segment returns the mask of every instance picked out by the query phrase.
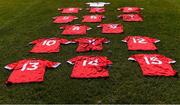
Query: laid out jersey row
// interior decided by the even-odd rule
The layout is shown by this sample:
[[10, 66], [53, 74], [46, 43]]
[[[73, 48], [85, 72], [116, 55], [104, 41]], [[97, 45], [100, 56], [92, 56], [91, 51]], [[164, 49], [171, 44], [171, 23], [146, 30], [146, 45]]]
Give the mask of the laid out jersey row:
[[[6, 82], [7, 83], [20, 83], [41, 82], [44, 80], [45, 68], [54, 68], [58, 67], [61, 63], [42, 59], [32, 58], [28, 58], [30, 59], [25, 59], [14, 62], [5, 66], [6, 69], [12, 70], [11, 74]], [[35, 45], [30, 52], [33, 53], [51, 53], [60, 52], [60, 44], [68, 44], [77, 43], [78, 45], [76, 52], [100, 51], [103, 50], [103, 43], [109, 43], [110, 40], [103, 38], [93, 38], [87, 37], [83, 38], [79, 38], [71, 40], [66, 40], [68, 39], [53, 37], [55, 38], [46, 38], [38, 39], [29, 43]], [[109, 77], [109, 72], [108, 67], [114, 64], [107, 57], [103, 56], [91, 56], [78, 56], [68, 60], [67, 63], [74, 65], [70, 78], [102, 78]], [[175, 61], [169, 58], [159, 54], [136, 54], [129, 57], [128, 60], [132, 60], [138, 62], [142, 70], [143, 76], [172, 76], [176, 75], [176, 71], [171, 67], [170, 63], [175, 63]], [[128, 43], [128, 50], [157, 50], [157, 47], [153, 44], [161, 41], [157, 39], [144, 36], [126, 36], [122, 41]], [[87, 30], [92, 29], [85, 25], [67, 25], [59, 27], [64, 30], [62, 35], [83, 35], [87, 34]], [[123, 28], [122, 24], [101, 24], [97, 27], [102, 27], [102, 33], [118, 34], [123, 32]], [[101, 13], [105, 12], [104, 6], [111, 3], [99, 2], [91, 2], [87, 3], [91, 8], [89, 9], [91, 13]], [[78, 17], [69, 15], [67, 16], [58, 16], [53, 18], [55, 23], [67, 23], [71, 22]], [[119, 17], [122, 17], [124, 21], [143, 21], [142, 15], [137, 14], [124, 14]], [[101, 22], [104, 17], [103, 15], [88, 15], [83, 17], [83, 22]], [[118, 9], [125, 13], [130, 13], [134, 12], [138, 13], [143, 9], [136, 7], [124, 7]], [[62, 13], [77, 13], [82, 8], [59, 8], [58, 10]]]
[[[29, 58], [31, 59], [25, 59], [6, 65], [5, 68], [13, 71], [6, 82], [7, 83], [24, 83], [37, 82], [41, 82], [44, 80], [44, 76], [46, 67], [49, 68], [54, 68], [58, 67], [61, 63], [59, 62], [55, 62], [47, 60], [41, 59]], [[71, 78], [102, 78], [109, 77], [109, 72], [108, 67], [112, 65], [112, 63], [107, 57], [103, 56], [78, 56], [66, 61], [70, 64], [74, 64], [74, 67], [71, 74]], [[143, 75], [146, 76], [174, 76], [176, 75], [176, 71], [171, 67], [170, 63], [175, 63], [175, 61], [162, 55], [156, 54], [136, 54], [129, 57], [129, 60], [137, 61], [139, 64], [142, 70]]]

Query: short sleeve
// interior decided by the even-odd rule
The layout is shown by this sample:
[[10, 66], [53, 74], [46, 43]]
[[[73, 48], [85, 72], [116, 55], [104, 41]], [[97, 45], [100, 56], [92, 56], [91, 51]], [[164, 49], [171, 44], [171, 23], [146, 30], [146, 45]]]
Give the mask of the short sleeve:
[[111, 41], [106, 38], [102, 38], [102, 42], [105, 43], [111, 43], [109, 42]]
[[88, 26], [86, 26], [87, 31], [88, 30], [91, 30], [92, 28]]
[[122, 8], [117, 8], [117, 10], [122, 10]]
[[123, 15], [119, 15], [118, 18], [122, 18]]
[[63, 29], [67, 26], [62, 26], [58, 28]]
[[106, 18], [103, 14], [102, 16], [101, 14], [102, 18]]
[[159, 55], [159, 58], [161, 58], [163, 62], [170, 63], [176, 63], [176, 61], [172, 59], [162, 55]]
[[96, 27], [103, 27], [103, 24], [101, 24]]
[[112, 4], [110, 3], [103, 3], [106, 4]]
[[18, 65], [18, 62], [14, 62], [14, 63], [9, 64], [4, 67], [5, 69], [12, 70]]
[[135, 61], [136, 61], [136, 55], [133, 55], [129, 57], [128, 60]]
[[107, 65], [112, 65], [113, 64], [112, 61], [111, 61], [107, 59], [106, 62]]
[[78, 17], [74, 16], [73, 17], [74, 19], [78, 19]]
[[59, 17], [57, 16], [56, 16], [51, 19], [57, 19]]
[[78, 57], [75, 57], [71, 59], [70, 59], [66, 62], [70, 64], [74, 64], [74, 63], [82, 58], [81, 56], [76, 56]]
[[60, 43], [65, 44], [70, 44], [72, 42], [70, 41], [69, 41], [66, 39], [61, 38], [60, 41]]
[[129, 39], [129, 36], [125, 37], [122, 41], [122, 42], [126, 42], [127, 43]]
[[59, 11], [63, 10], [63, 8], [58, 8]]
[[150, 42], [155, 43], [157, 43], [161, 41], [159, 40], [154, 38], [150, 38]]
[[46, 60], [46, 66], [49, 68], [56, 68], [62, 63], [58, 62], [54, 62]]

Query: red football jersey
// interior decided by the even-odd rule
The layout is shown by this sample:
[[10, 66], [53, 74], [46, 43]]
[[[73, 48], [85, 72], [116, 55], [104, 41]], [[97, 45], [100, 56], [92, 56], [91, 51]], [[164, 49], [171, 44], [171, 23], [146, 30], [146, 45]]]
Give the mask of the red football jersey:
[[65, 30], [61, 33], [64, 35], [83, 35], [87, 34], [87, 30], [90, 30], [91, 28], [85, 25], [66, 25], [61, 27], [60, 28], [60, 29], [64, 29]]
[[104, 38], [78, 38], [80, 39], [76, 39], [71, 42], [74, 42], [79, 44], [77, 50], [75, 51], [80, 52], [86, 52], [91, 50], [94, 51], [101, 51], [103, 48], [103, 43], [109, 43], [110, 41], [108, 39]]
[[157, 47], [153, 44], [161, 41], [157, 39], [144, 36], [128, 36], [126, 37], [122, 40], [122, 41], [127, 43], [128, 45], [128, 50], [157, 50]]
[[[104, 13], [105, 12], [105, 8], [99, 8], [93, 7], [95, 8], [90, 8], [90, 13]], [[89, 10], [89, 9], [88, 8], [88, 10]]]
[[85, 18], [81, 21], [84, 22], [102, 22], [102, 19], [106, 17], [102, 15], [87, 15], [82, 17]]
[[138, 54], [134, 55], [130, 57], [129, 56], [129, 60], [133, 60], [138, 62], [142, 70], [144, 76], [174, 76], [176, 75], [176, 71], [172, 69], [171, 65], [169, 64], [171, 63], [175, 63], [175, 61], [162, 55], [158, 54]]
[[83, 9], [79, 8], [76, 8], [72, 7], [70, 8], [58, 8], [59, 11], [61, 11], [61, 13], [78, 13], [80, 9], [81, 10]]
[[71, 22], [76, 19], [78, 19], [78, 17], [74, 16], [56, 16], [58, 17], [53, 17], [54, 21], [53, 19], [53, 23], [67, 23]]
[[109, 34], [118, 34], [123, 32], [123, 25], [121, 24], [101, 24], [98, 26], [96, 27], [102, 27], [102, 33]]
[[65, 39], [61, 38], [42, 38], [44, 39], [40, 39], [30, 42], [30, 44], [35, 44], [35, 45], [31, 51], [29, 52], [36, 53], [48, 53], [59, 52], [60, 48], [60, 44], [67, 44], [71, 43], [71, 42]]
[[131, 13], [136, 12], [137, 13], [141, 12], [142, 8], [136, 7], [121, 7], [123, 8], [119, 8], [117, 9], [125, 13]]
[[130, 22], [139, 22], [143, 21], [143, 17], [139, 14], [125, 14], [117, 16], [123, 19], [123, 21]]
[[6, 66], [5, 67], [6, 69], [13, 70], [11, 74], [6, 82], [7, 83], [23, 83], [38, 82], [42, 82], [44, 79], [45, 69], [46, 67], [51, 68], [55, 68], [59, 66], [61, 64], [58, 62], [53, 62], [51, 61], [38, 59], [30, 58], [31, 59], [26, 59], [18, 61], [14, 63], [9, 64]]
[[108, 57], [100, 56], [78, 56], [74, 58], [73, 58], [68, 61], [67, 62], [71, 64], [74, 64], [74, 67], [72, 71], [71, 78], [96, 78], [105, 77], [109, 77], [109, 71], [105, 68], [109, 65], [112, 65], [112, 62], [111, 61], [106, 58]]

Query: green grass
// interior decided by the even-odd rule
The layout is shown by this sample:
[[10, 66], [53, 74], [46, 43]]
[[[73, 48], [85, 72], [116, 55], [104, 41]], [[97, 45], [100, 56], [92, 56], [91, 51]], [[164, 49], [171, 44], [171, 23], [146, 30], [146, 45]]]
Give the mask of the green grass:
[[[98, 36], [99, 37], [105, 37], [111, 40], [111, 43], [107, 45], [105, 43], [103, 52], [75, 53], [76, 45], [72, 45], [62, 46], [61, 52], [54, 54], [31, 54], [27, 52], [33, 47], [26, 45], [31, 41], [39, 38], [50, 37], [61, 37], [69, 39], [78, 38], [76, 37], [71, 37], [61, 36], [61, 30], [58, 29], [59, 25], [53, 24], [51, 18], [58, 15], [57, 8], [60, 7], [80, 7], [85, 9], [75, 16], [81, 18], [70, 24], [80, 24], [83, 15], [90, 14], [85, 10], [87, 6], [83, 4], [91, 0], [80, 0], [83, 2], [71, 2], [67, 0], [0, 0], [0, 65], [1, 69], [0, 74], [0, 103], [159, 103], [163, 104], [168, 103], [180, 103], [180, 81], [178, 77], [144, 77], [141, 72], [141, 70], [137, 63], [130, 62], [127, 59], [130, 55], [140, 53], [159, 53], [176, 60], [178, 62], [172, 67], [180, 73], [180, 40], [179, 32], [180, 28], [180, 0], [101, 0], [105, 1], [113, 3], [106, 7], [107, 11], [104, 16], [108, 17], [102, 22], [107, 23], [122, 23], [125, 28], [124, 34], [118, 35], [106, 35], [100, 34], [101, 29], [96, 29], [97, 24], [87, 24], [94, 29], [89, 31], [87, 36], [92, 37]], [[45, 81], [42, 83], [19, 84], [8, 86], [4, 84], [5, 81], [11, 73], [3, 68], [6, 64], [29, 57], [33, 57], [46, 59], [54, 61], [59, 61], [63, 63], [59, 68], [51, 70], [47, 70], [45, 77]], [[67, 60], [78, 55], [99, 55], [106, 56], [113, 61], [113, 66], [110, 71], [110, 78], [106, 79], [89, 79], [85, 80], [75, 79], [70, 79], [70, 77], [72, 66], [66, 63]], [[143, 52], [141, 51], [128, 51], [126, 44], [122, 43], [121, 40], [128, 35], [144, 35], [160, 39], [162, 41], [157, 45], [159, 49], [158, 51]], [[129, 23], [123, 22], [115, 17], [121, 13], [116, 11], [116, 8], [123, 6], [138, 6], [144, 8], [142, 13], [144, 17], [144, 22], [138, 23]]]

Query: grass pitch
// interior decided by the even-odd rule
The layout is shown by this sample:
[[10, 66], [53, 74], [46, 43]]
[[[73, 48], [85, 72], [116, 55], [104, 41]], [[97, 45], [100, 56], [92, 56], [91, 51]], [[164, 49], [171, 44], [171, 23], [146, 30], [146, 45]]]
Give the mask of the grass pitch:
[[[62, 31], [57, 28], [61, 25], [56, 25], [52, 23], [52, 17], [59, 15], [57, 8], [60, 7], [80, 7], [84, 9], [78, 14], [76, 14], [80, 19], [69, 24], [81, 24], [82, 16], [89, 14], [85, 9], [87, 7], [84, 2], [88, 2], [91, 0], [77, 0], [80, 2], [72, 2], [72, 0], [0, 0], [0, 65], [1, 69], [0, 74], [0, 103], [159, 103], [163, 104], [168, 103], [180, 103], [180, 82], [179, 77], [144, 77], [138, 64], [128, 61], [127, 59], [131, 54], [146, 53], [159, 53], [176, 60], [178, 62], [172, 67], [180, 73], [180, 30], [180, 0], [102, 0], [100, 1], [111, 2], [111, 5], [106, 6], [107, 12], [104, 14], [107, 18], [103, 20], [103, 23], [122, 23], [124, 26], [124, 33], [120, 35], [111, 35], [101, 34], [101, 29], [95, 27], [99, 24], [90, 23], [86, 24], [94, 28], [88, 32], [88, 35], [83, 37], [105, 37], [111, 40], [110, 44], [104, 45], [104, 50], [100, 52], [78, 53], [74, 52], [77, 46], [73, 44], [71, 45], [63, 45], [61, 52], [53, 54], [31, 54], [27, 52], [33, 47], [28, 45], [28, 43], [38, 38], [51, 37], [61, 37], [69, 39], [77, 38], [79, 37], [65, 36], [60, 35]], [[11, 73], [3, 68], [6, 64], [29, 57], [41, 58], [56, 61], [62, 62], [62, 64], [59, 68], [50, 70], [48, 69], [45, 76], [45, 81], [42, 83], [19, 84], [8, 86], [4, 84], [5, 81]], [[70, 76], [73, 66], [66, 63], [67, 60], [78, 55], [98, 55], [107, 56], [114, 63], [110, 71], [110, 78], [106, 79], [70, 79]], [[149, 51], [145, 52], [141, 51], [128, 51], [126, 45], [120, 40], [129, 35], [143, 35], [159, 39], [161, 42], [155, 45], [160, 49], [157, 51]], [[115, 10], [118, 8], [123, 6], [138, 6], [144, 8], [142, 13], [144, 17], [144, 22], [136, 23], [130, 23], [124, 22], [116, 17], [121, 13]]]

